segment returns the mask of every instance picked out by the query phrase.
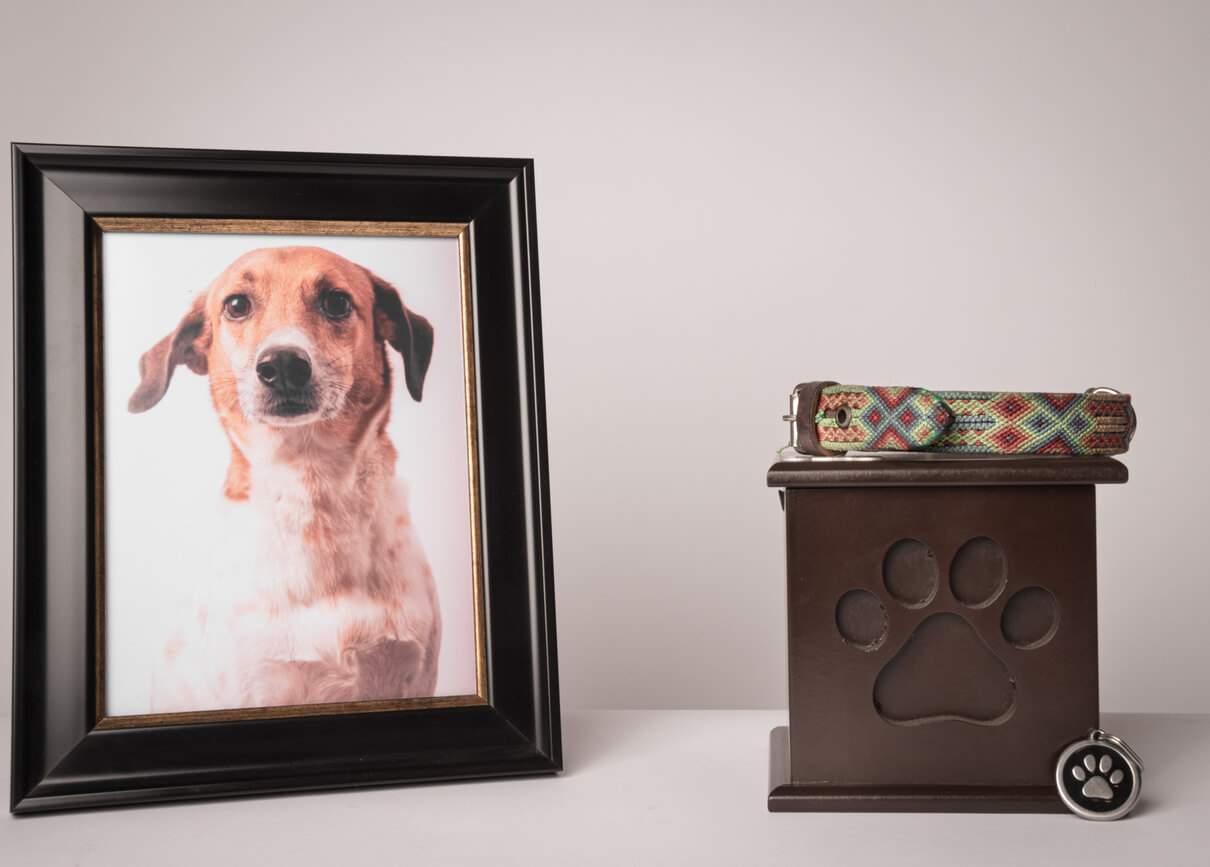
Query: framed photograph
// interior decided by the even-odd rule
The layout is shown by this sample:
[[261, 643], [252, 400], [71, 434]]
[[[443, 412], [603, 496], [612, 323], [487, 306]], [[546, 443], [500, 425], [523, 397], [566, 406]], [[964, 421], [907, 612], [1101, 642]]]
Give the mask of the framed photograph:
[[558, 771], [561, 766], [532, 161], [14, 145], [16, 345], [16, 501], [12, 811], [19, 812], [223, 795]]

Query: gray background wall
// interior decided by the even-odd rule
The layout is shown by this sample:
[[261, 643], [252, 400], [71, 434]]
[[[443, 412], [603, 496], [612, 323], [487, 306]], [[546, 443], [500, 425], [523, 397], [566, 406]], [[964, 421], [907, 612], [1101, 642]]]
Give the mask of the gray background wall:
[[[1134, 392], [1141, 420], [1127, 486], [1099, 491], [1102, 706], [1110, 710], [1210, 712], [1203, 662], [1210, 596], [1204, 545], [1210, 474], [1197, 449], [1210, 427], [1206, 397], [1210, 227], [1210, 6], [1199, 2], [599, 3], [228, 2], [188, 5], [117, 0], [7, 4], [0, 33], [0, 140], [119, 145], [535, 157], [563, 702], [570, 707], [780, 707], [786, 702], [781, 513], [763, 475], [786, 431], [779, 418], [794, 383], [813, 378], [940, 388], [1077, 390], [1104, 384]], [[0, 324], [0, 402], [11, 407], [9, 310]], [[0, 601], [0, 670], [9, 670], [10, 601]], [[10, 247], [1, 245], [0, 273], [11, 273]], [[0, 453], [10, 453], [11, 429], [2, 425]]]

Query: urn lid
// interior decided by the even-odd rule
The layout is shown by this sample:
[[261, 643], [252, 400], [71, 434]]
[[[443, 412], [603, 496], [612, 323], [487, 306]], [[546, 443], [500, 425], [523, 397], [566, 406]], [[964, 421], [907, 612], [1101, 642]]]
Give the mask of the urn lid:
[[896, 454], [892, 457], [877, 455], [848, 455], [841, 457], [810, 457], [791, 452], [792, 457], [780, 457], [770, 468], [767, 475], [767, 486], [778, 488], [799, 488], [953, 486], [1122, 484], [1128, 480], [1128, 467], [1113, 458], [1052, 456], [1004, 457], [937, 455], [926, 453]]

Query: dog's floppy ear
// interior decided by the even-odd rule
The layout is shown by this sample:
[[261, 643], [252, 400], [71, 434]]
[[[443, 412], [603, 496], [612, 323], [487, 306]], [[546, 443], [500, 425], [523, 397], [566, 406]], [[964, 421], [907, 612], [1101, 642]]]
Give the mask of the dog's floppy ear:
[[417, 401], [421, 400], [423, 384], [433, 350], [433, 327], [428, 320], [404, 306], [395, 288], [371, 273], [370, 278], [373, 284], [375, 295], [375, 312], [374, 316], [376, 337], [386, 341], [400, 353], [403, 359], [406, 385], [411, 396]]
[[176, 366], [183, 363], [193, 372], [204, 376], [208, 371], [207, 353], [210, 343], [209, 330], [206, 326], [205, 313], [206, 292], [195, 297], [190, 309], [174, 331], [158, 342], [141, 357], [139, 364], [141, 382], [128, 402], [128, 410], [133, 413], [144, 412], [158, 403], [166, 392]]

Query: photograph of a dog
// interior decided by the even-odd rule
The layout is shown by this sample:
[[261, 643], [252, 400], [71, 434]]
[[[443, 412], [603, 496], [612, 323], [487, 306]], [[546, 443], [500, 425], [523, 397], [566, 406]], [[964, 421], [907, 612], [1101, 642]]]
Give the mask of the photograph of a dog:
[[475, 694], [478, 681], [471, 525], [471, 486], [461, 274], [456, 238], [208, 235], [105, 232], [103, 245], [106, 496], [105, 637], [105, 714], [115, 716], [379, 701]]

